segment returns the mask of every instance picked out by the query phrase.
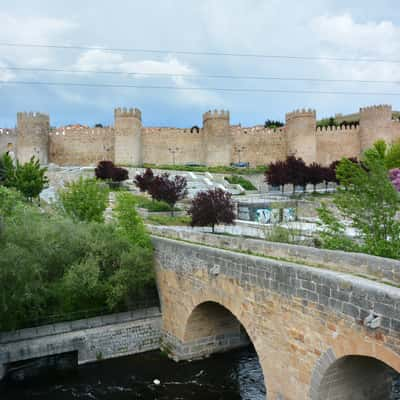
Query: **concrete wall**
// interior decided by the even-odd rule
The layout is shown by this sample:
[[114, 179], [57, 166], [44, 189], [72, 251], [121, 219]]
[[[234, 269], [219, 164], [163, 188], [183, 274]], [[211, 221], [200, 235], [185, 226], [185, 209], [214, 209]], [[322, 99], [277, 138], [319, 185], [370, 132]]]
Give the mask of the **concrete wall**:
[[[393, 374], [400, 374], [400, 289], [341, 273], [207, 247], [160, 238], [154, 238], [157, 277], [162, 303], [164, 344], [177, 359], [186, 358], [187, 351], [193, 355], [198, 347], [204, 353], [205, 342], [199, 337], [196, 343], [190, 342], [191, 348], [187, 348], [186, 336], [193, 310], [209, 301], [220, 305], [231, 312], [244, 327], [257, 352], [264, 374], [269, 400], [327, 400], [321, 394], [322, 382], [329, 367], [339, 360], [350, 355], [370, 357], [376, 362], [383, 362]], [[366, 324], [371, 308], [380, 318], [378, 326], [373, 328]], [[350, 399], [353, 393], [342, 390], [338, 399]], [[356, 386], [354, 390], [358, 396], [363, 387]], [[209, 351], [213, 351], [215, 344], [212, 340]]]
[[311, 247], [272, 242], [268, 242], [264, 240], [218, 235], [193, 231], [186, 231], [177, 230], [172, 227], [162, 226], [147, 226], [152, 234], [170, 238], [183, 240], [206, 245], [218, 248], [236, 250], [294, 262], [303, 263], [308, 265], [327, 268], [332, 270], [356, 275], [360, 275], [374, 279], [385, 281], [394, 285], [400, 286], [400, 261], [358, 253], [353, 253], [338, 251], [319, 249]]
[[0, 380], [6, 372], [8, 363], [71, 352], [78, 351], [78, 363], [82, 364], [87, 362], [127, 355], [158, 349], [160, 341], [161, 329], [161, 315], [158, 307], [98, 317], [82, 320], [60, 323], [33, 328], [18, 330], [14, 332], [0, 332]]

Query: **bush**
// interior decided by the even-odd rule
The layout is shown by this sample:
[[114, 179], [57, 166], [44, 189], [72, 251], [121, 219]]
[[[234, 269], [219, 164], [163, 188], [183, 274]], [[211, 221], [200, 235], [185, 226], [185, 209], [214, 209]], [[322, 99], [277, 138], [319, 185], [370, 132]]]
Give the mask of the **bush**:
[[229, 176], [225, 177], [225, 181], [226, 180], [231, 184], [237, 184], [241, 185], [243, 189], [248, 190], [257, 190], [257, 188], [248, 180], [240, 176], [234, 175], [233, 176]]
[[121, 182], [128, 179], [129, 175], [128, 170], [124, 169], [125, 168], [116, 167], [112, 161], [100, 161], [95, 169], [95, 174], [96, 178], [103, 180], [110, 180], [113, 182]]
[[149, 168], [148, 168], [141, 174], [137, 174], [134, 180], [135, 184], [139, 189], [142, 192], [146, 192], [150, 189], [152, 182], [153, 184], [154, 176], [153, 171]]
[[109, 191], [107, 187], [99, 184], [93, 179], [85, 179], [81, 177], [77, 181], [67, 184], [65, 188], [59, 191], [60, 200], [63, 208], [68, 215], [76, 220], [89, 222], [91, 221], [100, 222], [104, 222], [104, 212], [108, 204]]

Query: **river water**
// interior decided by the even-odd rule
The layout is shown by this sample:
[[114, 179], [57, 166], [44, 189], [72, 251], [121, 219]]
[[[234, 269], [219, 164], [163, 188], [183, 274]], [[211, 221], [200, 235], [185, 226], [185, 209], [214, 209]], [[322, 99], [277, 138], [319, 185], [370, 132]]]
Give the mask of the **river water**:
[[[201, 361], [175, 363], [159, 352], [152, 352], [94, 363], [81, 366], [76, 370], [55, 375], [48, 375], [34, 378], [23, 382], [7, 382], [1, 390], [0, 395], [1, 400], [70, 400], [74, 399], [123, 400], [133, 399], [154, 400], [237, 400], [241, 399], [250, 400], [258, 400], [265, 399], [265, 390], [262, 372], [255, 351], [249, 347], [223, 354], [218, 354]], [[154, 379], [160, 380], [159, 386], [153, 383]]]

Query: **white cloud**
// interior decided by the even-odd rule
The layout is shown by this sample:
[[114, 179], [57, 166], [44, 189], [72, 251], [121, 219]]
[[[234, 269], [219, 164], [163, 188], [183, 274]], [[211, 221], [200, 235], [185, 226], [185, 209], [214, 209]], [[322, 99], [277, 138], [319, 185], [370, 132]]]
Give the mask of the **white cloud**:
[[[312, 30], [317, 36], [320, 43], [320, 56], [338, 58], [342, 57], [356, 59], [369, 58], [387, 60], [398, 60], [400, 52], [400, 27], [389, 21], [357, 23], [350, 14], [345, 14], [338, 16], [321, 16], [314, 18], [311, 24]], [[374, 80], [400, 80], [400, 65], [396, 63], [376, 62], [360, 62], [334, 61], [321, 60], [321, 64], [330, 77], [341, 79]], [[381, 86], [379, 91], [386, 91]]]

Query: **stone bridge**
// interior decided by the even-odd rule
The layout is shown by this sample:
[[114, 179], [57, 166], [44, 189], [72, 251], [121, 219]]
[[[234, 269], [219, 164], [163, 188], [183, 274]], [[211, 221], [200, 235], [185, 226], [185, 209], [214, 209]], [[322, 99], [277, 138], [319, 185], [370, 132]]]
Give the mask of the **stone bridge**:
[[250, 341], [255, 347], [263, 372], [269, 400], [385, 400], [400, 399], [399, 377], [400, 369], [400, 288], [350, 274], [266, 257], [256, 256], [158, 237], [154, 237], [156, 252], [157, 278], [162, 307], [163, 331], [163, 346], [175, 360], [193, 359], [238, 347]]

